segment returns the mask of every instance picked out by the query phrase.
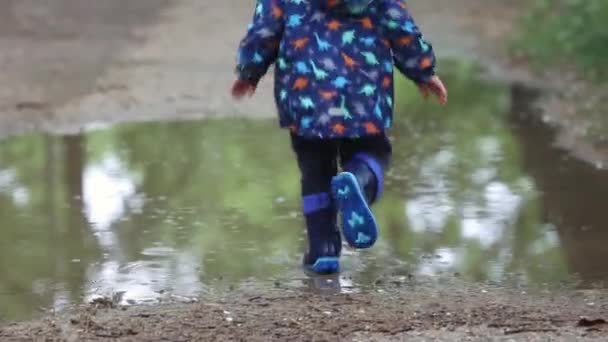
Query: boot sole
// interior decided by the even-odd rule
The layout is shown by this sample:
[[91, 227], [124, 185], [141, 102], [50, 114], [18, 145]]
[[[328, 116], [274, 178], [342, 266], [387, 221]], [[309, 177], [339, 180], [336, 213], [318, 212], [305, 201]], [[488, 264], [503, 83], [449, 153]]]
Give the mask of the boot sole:
[[374, 215], [369, 207], [356, 178], [352, 173], [346, 172], [342, 172], [332, 179], [332, 191], [336, 200], [338, 208], [341, 213], [341, 224], [344, 237], [348, 244], [352, 247], [360, 249], [364, 249], [372, 247], [376, 241], [378, 236], [378, 227]]

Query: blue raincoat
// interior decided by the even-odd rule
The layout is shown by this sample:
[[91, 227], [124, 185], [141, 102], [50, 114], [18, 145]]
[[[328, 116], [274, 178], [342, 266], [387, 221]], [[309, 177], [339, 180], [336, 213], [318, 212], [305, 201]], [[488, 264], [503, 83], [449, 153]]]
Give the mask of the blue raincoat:
[[423, 37], [408, 10], [404, 1], [400, 0], [257, 0], [253, 20], [239, 47], [236, 71], [239, 78], [257, 84], [271, 65], [275, 63], [275, 97], [281, 127], [289, 128], [298, 135], [306, 137], [329, 138], [353, 138], [381, 133], [385, 129], [391, 126], [394, 106], [393, 65], [413, 82], [422, 83], [434, 75], [435, 59], [432, 47]]

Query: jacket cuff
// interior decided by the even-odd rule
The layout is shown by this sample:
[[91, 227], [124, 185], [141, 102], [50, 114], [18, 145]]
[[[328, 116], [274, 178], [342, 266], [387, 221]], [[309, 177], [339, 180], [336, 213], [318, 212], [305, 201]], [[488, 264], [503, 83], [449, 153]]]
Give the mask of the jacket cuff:
[[242, 65], [238, 65], [235, 69], [235, 73], [237, 76], [239, 80], [245, 81], [250, 83], [254, 85], [258, 85], [257, 84], [261, 78], [261, 76], [259, 72], [254, 69], [256, 68], [249, 68]]
[[428, 83], [428, 82], [432, 77], [436, 75], [435, 70], [433, 67], [420, 71], [421, 72], [412, 79], [415, 83], [419, 85]]

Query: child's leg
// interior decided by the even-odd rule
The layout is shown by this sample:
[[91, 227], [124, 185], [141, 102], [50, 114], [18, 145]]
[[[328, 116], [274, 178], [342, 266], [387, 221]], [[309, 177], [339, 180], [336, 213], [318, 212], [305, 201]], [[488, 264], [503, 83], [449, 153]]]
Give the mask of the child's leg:
[[385, 171], [389, 167], [392, 155], [392, 147], [388, 137], [384, 134], [379, 135], [369, 136], [358, 139], [347, 140], [341, 145], [340, 152], [340, 160], [344, 171], [353, 173], [356, 177], [365, 194], [368, 204], [371, 205], [380, 199], [383, 191], [384, 175]]
[[336, 225], [336, 209], [331, 194], [331, 180], [337, 173], [337, 147], [335, 141], [316, 139], [308, 139], [292, 135], [292, 146], [297, 158], [299, 168], [301, 172], [302, 201], [303, 211], [305, 217], [309, 247], [304, 259], [304, 264], [313, 271], [319, 273], [330, 273], [337, 272], [339, 268], [338, 260], [341, 250], [341, 239], [339, 231]]
[[342, 213], [342, 226], [345, 238], [350, 245], [357, 248], [369, 248], [375, 243], [378, 233], [377, 223], [369, 207], [380, 198], [383, 187], [384, 172], [389, 165], [392, 152], [392, 147], [387, 137], [383, 134], [381, 135], [364, 137], [357, 139], [344, 139], [340, 147], [340, 157], [344, 172], [340, 173], [332, 182], [338, 205]]

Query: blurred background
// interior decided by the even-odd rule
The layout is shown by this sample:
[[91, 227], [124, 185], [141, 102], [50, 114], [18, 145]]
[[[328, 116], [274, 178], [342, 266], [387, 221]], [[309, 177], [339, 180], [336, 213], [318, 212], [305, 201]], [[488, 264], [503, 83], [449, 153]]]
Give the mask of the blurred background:
[[[305, 241], [300, 213], [298, 174], [286, 133], [277, 128], [270, 77], [265, 78], [256, 97], [237, 104], [229, 97], [235, 50], [253, 12], [254, 1], [162, 0], [3, 0], [0, 10], [0, 320], [24, 319], [102, 295], [122, 304], [188, 300], [227, 287], [272, 286], [278, 282], [296, 288], [307, 288], [307, 281], [298, 268]], [[377, 248], [363, 252], [346, 251], [340, 284], [343, 291], [359, 291], [377, 285], [376, 280], [384, 276], [429, 278], [452, 277], [504, 286], [595, 288], [607, 286], [608, 230], [604, 204], [608, 203], [608, 124], [605, 111], [608, 46], [608, 2], [601, 0], [410, 0], [409, 7], [441, 59], [439, 71], [451, 92], [447, 109], [420, 100], [414, 86], [399, 78], [395, 126], [390, 133], [395, 146], [395, 163], [388, 176], [386, 196], [375, 210], [383, 230]]]

